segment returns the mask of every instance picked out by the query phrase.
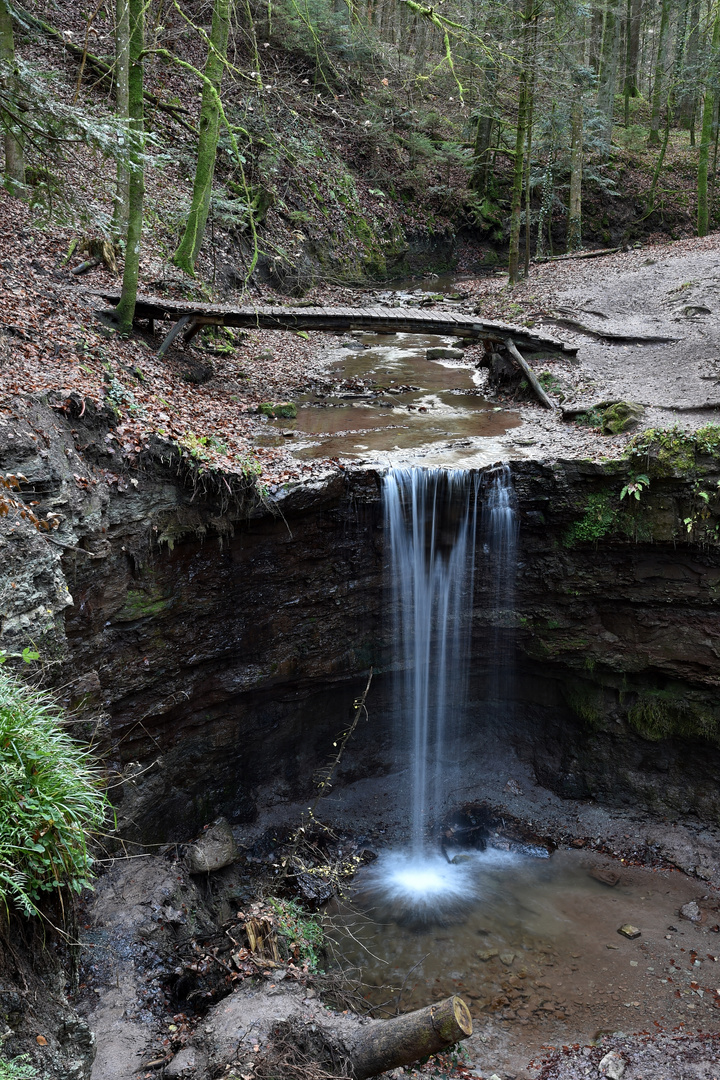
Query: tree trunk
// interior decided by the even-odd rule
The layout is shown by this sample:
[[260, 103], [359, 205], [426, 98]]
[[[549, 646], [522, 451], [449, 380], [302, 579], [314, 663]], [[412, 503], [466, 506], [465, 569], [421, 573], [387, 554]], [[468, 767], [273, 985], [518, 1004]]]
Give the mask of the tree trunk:
[[612, 141], [614, 98], [617, 80], [619, 25], [617, 14], [618, 0], [607, 0], [598, 96], [598, 107], [604, 119], [601, 141], [603, 156], [609, 155]]
[[[22, 198], [25, 194], [25, 164], [22, 140], [12, 129], [12, 119], [0, 112], [0, 119], [4, 128], [5, 176], [7, 189], [14, 195]], [[14, 38], [12, 16], [4, 0], [0, 0], [0, 62], [8, 65], [10, 82], [17, 86], [17, 72], [15, 60]]]
[[[126, 238], [125, 259], [121, 297], [115, 312], [121, 335], [128, 336], [132, 328], [137, 291], [143, 218], [144, 180], [142, 153], [142, 149], [132, 151], [129, 184], [128, 223]], [[130, 126], [141, 142], [144, 130], [143, 95], [144, 0], [128, 0], [130, 33], [129, 60], [129, 88], [128, 111]]]
[[698, 59], [700, 11], [700, 0], [690, 0], [687, 31], [683, 61], [682, 86], [679, 96], [676, 117], [676, 121], [682, 129], [693, 131], [698, 101]]
[[715, 82], [718, 66], [718, 50], [720, 46], [720, 2], [717, 2], [715, 11], [709, 68], [703, 108], [701, 141], [699, 148], [698, 171], [698, 217], [697, 228], [698, 236], [706, 236], [709, 230], [708, 185], [708, 170], [710, 146], [712, 141], [716, 99]]
[[650, 131], [647, 145], [660, 146], [659, 128], [660, 128], [666, 60], [667, 43], [670, 15], [670, 0], [662, 0], [661, 17], [657, 45], [657, 53], [655, 74], [653, 86]]
[[518, 279], [519, 261], [519, 248], [523, 183], [523, 170], [530, 91], [530, 28], [533, 15], [533, 0], [525, 0], [523, 17], [523, 31], [524, 41], [518, 105], [514, 168], [511, 200], [508, 281], [512, 284]]
[[208, 82], [203, 84], [199, 130], [198, 155], [191, 207], [183, 237], [173, 257], [173, 263], [190, 274], [194, 274], [195, 264], [203, 241], [210, 205], [220, 123], [219, 94], [226, 61], [230, 19], [230, 0], [215, 0], [209, 49], [205, 69], [205, 75]]
[[571, 151], [569, 197], [567, 240], [567, 249], [569, 253], [579, 250], [582, 245], [582, 186], [583, 164], [583, 105], [581, 92], [579, 87], [572, 105], [571, 128]]
[[[129, 59], [130, 41], [129, 0], [116, 0], [116, 57], [115, 76], [116, 110], [118, 116], [127, 119], [129, 115]], [[124, 235], [127, 229], [129, 210], [129, 171], [119, 160], [117, 166], [116, 189], [113, 211], [112, 234], [116, 239]]]
[[640, 18], [641, 0], [627, 0], [627, 12], [625, 68], [624, 94], [625, 106], [625, 125], [629, 127], [630, 117], [630, 99], [638, 96], [637, 71], [640, 34]]
[[347, 1046], [354, 1080], [366, 1080], [388, 1070], [404, 1066], [441, 1051], [472, 1034], [472, 1020], [466, 1004], [456, 995], [436, 1004], [387, 1020], [375, 1022], [359, 1029]]

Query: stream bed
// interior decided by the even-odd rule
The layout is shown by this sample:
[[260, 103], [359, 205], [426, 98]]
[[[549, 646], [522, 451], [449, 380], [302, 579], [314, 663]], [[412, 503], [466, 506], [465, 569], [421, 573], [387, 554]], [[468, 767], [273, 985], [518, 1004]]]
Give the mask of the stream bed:
[[[270, 419], [266, 445], [278, 445], [292, 438], [294, 453], [301, 458], [325, 458], [376, 459], [400, 452], [422, 451], [434, 446], [443, 449], [443, 461], [450, 464], [470, 453], [479, 453], [486, 463], [501, 455], [496, 439], [521, 423], [519, 414], [497, 405], [483, 396], [483, 378], [469, 359], [463, 359], [457, 338], [447, 336], [356, 332], [343, 341], [327, 375], [334, 385], [332, 392], [305, 394], [297, 398], [297, 419]], [[428, 349], [458, 350], [459, 357], [427, 359]]]
[[[398, 894], [389, 884], [396, 855], [387, 852], [356, 876], [351, 893], [331, 907], [326, 918], [338, 962], [358, 974], [364, 996], [383, 1015], [414, 1009], [457, 993], [469, 1003], [480, 1040], [473, 1039], [472, 1059], [483, 1068], [492, 1069], [493, 1046], [504, 1043], [503, 1032], [511, 1036], [511, 1045], [504, 1045], [504, 1065], [522, 1067], [542, 1046], [591, 1041], [603, 1032], [637, 1031], [686, 1025], [705, 1029], [716, 1022], [720, 1011], [720, 935], [715, 915], [697, 925], [679, 917], [679, 907], [698, 895], [698, 885], [677, 872], [624, 866], [575, 850], [559, 850], [545, 859], [491, 848], [483, 852], [468, 852], [460, 865], [445, 864], [447, 873], [459, 876], [450, 906], [423, 907]], [[640, 934], [631, 941], [617, 932], [626, 923], [638, 928]]]

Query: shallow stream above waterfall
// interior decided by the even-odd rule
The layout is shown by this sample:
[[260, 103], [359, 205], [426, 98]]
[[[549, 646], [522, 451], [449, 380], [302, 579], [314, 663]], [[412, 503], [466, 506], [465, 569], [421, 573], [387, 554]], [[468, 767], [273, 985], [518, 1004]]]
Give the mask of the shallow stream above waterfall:
[[458, 339], [443, 335], [357, 333], [347, 338], [327, 375], [337, 388], [326, 394], [313, 393], [297, 397], [298, 418], [270, 420], [272, 433], [264, 441], [273, 446], [293, 440], [300, 458], [326, 458], [377, 459], [396, 451], [405, 452], [438, 444], [447, 449], [442, 461], [453, 463], [458, 451], [484, 451], [484, 464], [500, 456], [494, 440], [521, 422], [517, 412], [500, 407], [482, 395], [482, 376], [468, 359], [427, 359], [428, 348], [458, 349]]
[[[498, 1065], [494, 1050], [506, 1030], [511, 1039], [502, 1056], [504, 1069], [521, 1068], [543, 1046], [590, 1041], [602, 1031], [652, 1030], [655, 1023], [664, 1027], [713, 1025], [717, 1016], [720, 943], [716, 915], [699, 927], [677, 917], [679, 907], [698, 894], [697, 885], [680, 873], [627, 866], [578, 851], [561, 850], [542, 858], [514, 852], [500, 840], [500, 847], [462, 853], [457, 863], [448, 863], [439, 852], [414, 869], [403, 854], [388, 851], [358, 873], [346, 895], [331, 904], [326, 918], [336, 963], [358, 976], [365, 999], [387, 1015], [418, 1008], [457, 992], [468, 1002], [488, 1048], [473, 1047], [473, 1059], [485, 1076]], [[617, 933], [628, 922], [641, 931], [632, 941]]]

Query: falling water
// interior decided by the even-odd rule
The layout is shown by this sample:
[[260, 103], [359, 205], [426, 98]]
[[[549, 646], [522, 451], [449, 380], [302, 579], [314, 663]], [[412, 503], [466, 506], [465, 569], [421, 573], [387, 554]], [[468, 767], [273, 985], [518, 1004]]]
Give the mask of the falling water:
[[438, 813], [451, 779], [466, 702], [479, 474], [463, 470], [429, 469], [392, 469], [384, 478], [384, 503], [391, 558], [391, 584], [396, 637], [401, 653], [401, 670], [398, 677], [397, 695], [402, 715], [403, 742], [407, 738], [411, 755], [411, 831], [413, 852], [418, 856], [424, 848], [424, 835], [431, 809]]
[[421, 922], [442, 919], [475, 896], [475, 880], [469, 866], [448, 864], [440, 854], [426, 848], [425, 835], [429, 820], [440, 815], [452, 790], [464, 741], [472, 628], [474, 570], [479, 500], [483, 493], [482, 537], [492, 583], [493, 635], [489, 644], [495, 683], [490, 688], [493, 705], [503, 696], [502, 671], [508, 672], [507, 656], [511, 655], [512, 616], [517, 539], [517, 520], [511, 474], [508, 466], [499, 466], [483, 474], [459, 469], [394, 469], [385, 474], [383, 491], [386, 531], [389, 540], [391, 584], [396, 640], [400, 652], [396, 691], [401, 717], [401, 743], [410, 757], [410, 801], [411, 851], [389, 853], [379, 859], [368, 877], [368, 888], [400, 912]]
[[482, 531], [486, 568], [489, 573], [490, 618], [492, 629], [488, 658], [490, 675], [487, 698], [487, 714], [495, 735], [500, 734], [508, 720], [513, 698], [514, 652], [514, 602], [517, 559], [518, 521], [516, 509], [516, 498], [509, 466], [501, 465], [485, 472], [483, 479], [486, 490], [482, 518]]

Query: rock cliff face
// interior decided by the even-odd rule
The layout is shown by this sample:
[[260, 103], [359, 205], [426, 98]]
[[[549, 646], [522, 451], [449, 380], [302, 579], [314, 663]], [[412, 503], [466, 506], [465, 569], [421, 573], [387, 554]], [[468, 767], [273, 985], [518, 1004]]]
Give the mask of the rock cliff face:
[[[272, 784], [276, 800], [308, 792], [312, 770], [322, 762], [369, 665], [386, 669], [392, 659], [384, 634], [383, 535], [378, 476], [362, 469], [339, 472], [325, 484], [286, 494], [280, 515], [254, 501], [251, 490], [214, 487], [164, 446], [132, 464], [113, 451], [112, 418], [67, 401], [18, 403], [13, 423], [0, 428], [0, 468], [24, 473], [43, 513], [52, 508], [64, 517], [49, 541], [24, 522], [3, 518], [2, 550], [6, 568], [0, 647], [13, 651], [35, 642], [51, 679], [129, 783], [119, 809], [139, 839], [182, 840], [221, 811], [237, 823], [254, 819], [261, 791]], [[527, 461], [513, 465], [521, 517], [515, 652], [507, 661], [511, 700], [495, 711], [506, 742], [533, 764], [539, 781], [564, 794], [718, 819], [720, 811], [714, 780], [720, 763], [718, 595], [720, 559], [710, 501], [698, 498], [698, 471], [660, 467], [640, 501], [619, 498], [629, 465]], [[489, 582], [479, 550], [473, 648], [473, 724], [468, 753], [481, 744], [490, 687], [492, 616]], [[373, 726], [359, 770], [381, 773], [388, 767], [385, 745], [390, 699], [381, 677], [374, 692]], [[717, 486], [711, 459], [702, 473], [704, 487]]]

